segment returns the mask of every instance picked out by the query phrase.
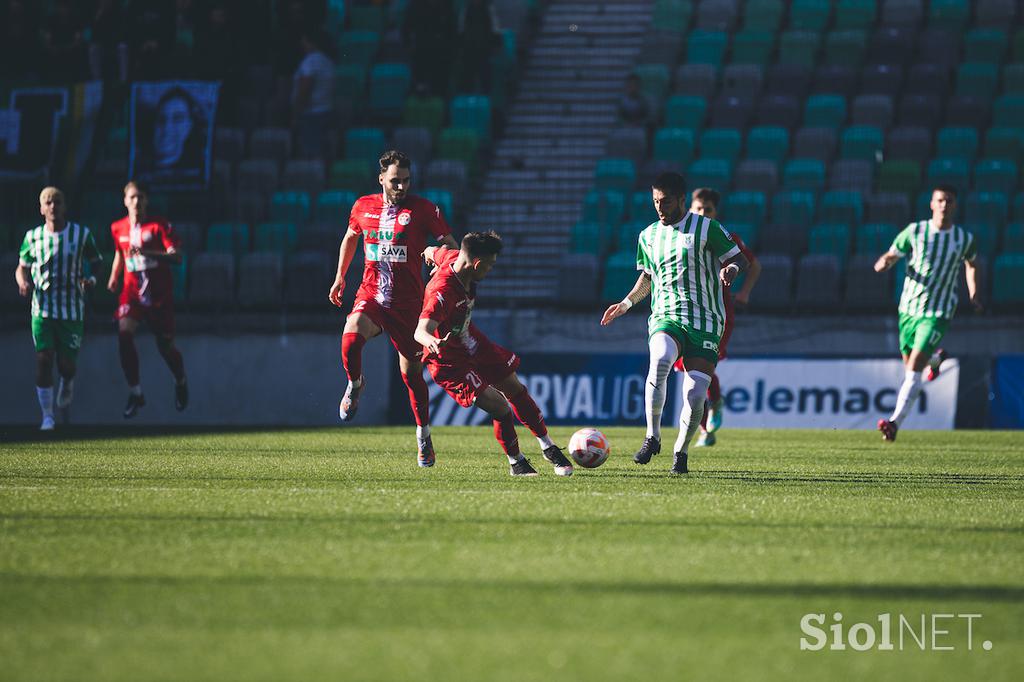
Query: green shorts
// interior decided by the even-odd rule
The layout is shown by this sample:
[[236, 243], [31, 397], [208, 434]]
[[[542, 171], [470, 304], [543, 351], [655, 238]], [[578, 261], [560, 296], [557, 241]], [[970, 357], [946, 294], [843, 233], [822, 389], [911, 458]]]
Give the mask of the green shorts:
[[719, 358], [719, 350], [720, 334], [716, 334], [695, 330], [686, 325], [682, 325], [670, 320], [662, 320], [657, 322], [650, 328], [649, 337], [658, 332], [666, 333], [676, 340], [681, 349], [681, 355], [684, 359], [703, 358], [710, 362], [713, 366], [717, 365]]
[[945, 318], [912, 316], [904, 313], [899, 313], [899, 327], [900, 349], [902, 355], [908, 356], [912, 350], [917, 350], [930, 357], [934, 353], [947, 330], [949, 325], [949, 320]]
[[75, 360], [79, 351], [84, 333], [84, 323], [80, 321], [75, 321], [55, 319], [32, 316], [31, 328], [36, 351], [41, 352], [49, 350], [55, 350], [59, 356]]

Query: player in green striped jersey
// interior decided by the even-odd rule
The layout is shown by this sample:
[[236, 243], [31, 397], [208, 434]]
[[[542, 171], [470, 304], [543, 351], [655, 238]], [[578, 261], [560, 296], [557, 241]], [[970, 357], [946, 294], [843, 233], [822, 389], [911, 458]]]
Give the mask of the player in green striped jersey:
[[57, 407], [67, 407], [72, 400], [77, 356], [83, 335], [85, 290], [95, 285], [95, 278], [87, 273], [84, 261], [95, 263], [101, 259], [91, 232], [86, 227], [66, 220], [66, 210], [63, 192], [55, 187], [45, 187], [40, 194], [40, 211], [46, 222], [27, 232], [19, 253], [19, 263], [15, 275], [21, 296], [32, 295], [32, 332], [37, 355], [36, 374], [37, 395], [43, 416], [40, 430], [52, 430], [54, 426], [53, 366], [55, 356], [61, 379]]
[[898, 430], [920, 393], [923, 385], [922, 373], [927, 365], [929, 369], [928, 381], [934, 379], [945, 354], [938, 346], [955, 312], [957, 304], [957, 278], [961, 262], [964, 264], [968, 291], [972, 305], [981, 310], [974, 260], [977, 254], [977, 244], [972, 234], [953, 223], [957, 196], [956, 189], [942, 184], [933, 190], [930, 206], [932, 219], [909, 224], [895, 239], [888, 252], [879, 257], [874, 267], [877, 272], [886, 272], [902, 258], [908, 258], [905, 280], [899, 306], [899, 326], [900, 348], [906, 371], [904, 380], [899, 390], [894, 411], [890, 418], [879, 420], [878, 427], [887, 443], [894, 441]]
[[717, 221], [683, 210], [685, 183], [680, 173], [668, 172], [658, 176], [652, 186], [652, 198], [659, 220], [646, 228], [639, 236], [637, 258], [639, 278], [624, 300], [609, 307], [602, 316], [601, 325], [609, 324], [652, 293], [651, 313], [648, 324], [650, 363], [645, 389], [646, 437], [633, 461], [645, 465], [661, 448], [661, 418], [666, 396], [667, 381], [672, 365], [680, 358], [684, 359], [687, 374], [683, 380], [679, 435], [675, 443], [672, 473], [686, 473], [688, 447], [701, 421], [708, 388], [718, 360], [718, 346], [725, 322], [723, 291], [749, 263], [728, 233]]

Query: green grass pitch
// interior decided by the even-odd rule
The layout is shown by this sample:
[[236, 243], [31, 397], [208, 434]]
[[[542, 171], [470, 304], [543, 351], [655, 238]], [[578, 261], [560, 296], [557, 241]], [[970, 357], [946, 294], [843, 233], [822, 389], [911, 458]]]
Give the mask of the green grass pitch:
[[[614, 454], [603, 467], [556, 478], [526, 430], [520, 440], [542, 476], [513, 480], [488, 427], [434, 429], [439, 464], [431, 470], [417, 469], [411, 428], [346, 428], [251, 432], [76, 430], [39, 443], [28, 431], [3, 431], [0, 446], [0, 680], [132, 681], [171, 680], [700, 680], [1018, 679], [1024, 659], [1024, 434], [1001, 432], [906, 432], [888, 446], [874, 432], [724, 430], [714, 449], [694, 449], [688, 478], [668, 477], [671, 457], [664, 453], [642, 468], [629, 457], [643, 436], [638, 428], [608, 428]], [[925, 652], [906, 634], [903, 651], [800, 651], [804, 613], [838, 613], [846, 628], [890, 612], [920, 626], [920, 614], [939, 615], [937, 643], [954, 651], [932, 651], [930, 619]], [[976, 614], [969, 651], [964, 618], [941, 619], [942, 614]], [[556, 441], [567, 442], [571, 429], [555, 428]]]

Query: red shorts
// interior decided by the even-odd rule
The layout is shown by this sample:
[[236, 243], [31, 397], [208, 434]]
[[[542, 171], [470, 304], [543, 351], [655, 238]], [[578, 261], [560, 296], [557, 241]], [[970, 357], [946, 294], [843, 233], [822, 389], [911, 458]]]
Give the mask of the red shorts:
[[152, 332], [159, 336], [174, 337], [175, 327], [173, 299], [162, 299], [146, 305], [137, 297], [122, 291], [114, 318], [118, 320], [125, 318], [146, 322]]
[[480, 332], [473, 336], [477, 343], [477, 349], [473, 355], [469, 355], [460, 348], [438, 355], [425, 355], [425, 363], [434, 381], [450, 395], [461, 407], [470, 407], [474, 404], [475, 398], [489, 386], [500, 382], [516, 371], [520, 363], [520, 358], [514, 353], [491, 341]]
[[367, 315], [372, 322], [387, 333], [395, 349], [408, 360], [419, 361], [423, 350], [422, 346], [414, 340], [414, 334], [418, 322], [419, 310], [401, 310], [383, 307], [376, 300], [365, 298], [356, 298], [350, 315], [360, 313]]

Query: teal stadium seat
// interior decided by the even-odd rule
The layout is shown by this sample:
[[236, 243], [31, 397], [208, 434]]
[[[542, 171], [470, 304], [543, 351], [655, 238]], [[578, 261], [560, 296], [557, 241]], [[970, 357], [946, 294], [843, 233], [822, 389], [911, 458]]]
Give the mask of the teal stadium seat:
[[589, 222], [580, 222], [573, 227], [570, 236], [570, 252], [575, 253], [587, 253], [602, 256], [608, 252], [610, 231], [600, 224]]
[[855, 252], [859, 254], [878, 255], [888, 251], [893, 241], [903, 226], [898, 226], [885, 223], [875, 223], [858, 226], [855, 235]]
[[595, 172], [595, 188], [599, 190], [610, 190], [625, 193], [631, 191], [636, 179], [636, 169], [632, 160], [621, 158], [605, 158], [598, 161]]
[[639, 64], [632, 72], [640, 78], [642, 91], [649, 99], [653, 106], [659, 106], [664, 100], [669, 88], [670, 78], [668, 67], [663, 64], [651, 64]]
[[731, 54], [731, 64], [751, 64], [765, 66], [770, 63], [775, 47], [775, 36], [773, 32], [761, 30], [743, 30], [733, 35]]
[[1017, 62], [1004, 65], [1002, 73], [1002, 92], [1005, 94], [1014, 94], [1019, 95], [1024, 94], [1024, 62]]
[[1002, 252], [1024, 255], [1024, 223], [1020, 222], [1008, 224], [1004, 232], [1004, 236]]
[[995, 99], [993, 111], [993, 126], [999, 126], [1012, 127], [1019, 130], [1024, 131], [1024, 95], [1003, 95]]
[[670, 128], [679, 128], [690, 129], [695, 131], [701, 129], [707, 116], [707, 103], [706, 98], [686, 95], [674, 95], [668, 100], [665, 110], [665, 127]]
[[669, 30], [684, 31], [689, 26], [693, 10], [693, 3], [688, 0], [656, 0], [652, 15], [652, 25]]
[[808, 235], [808, 252], [814, 254], [825, 254], [837, 256], [841, 265], [845, 263], [850, 251], [850, 228], [844, 224], [821, 224], [813, 226]]
[[821, 223], [834, 224], [843, 224], [853, 228], [862, 222], [864, 215], [864, 204], [861, 192], [840, 190], [832, 190], [823, 194], [819, 203], [818, 219]]
[[744, 5], [742, 26], [744, 30], [752, 30], [776, 33], [780, 27], [785, 8], [781, 0], [750, 0]]
[[699, 159], [690, 164], [685, 177], [691, 188], [704, 187], [711, 187], [723, 192], [727, 191], [731, 186], [733, 171], [733, 165], [729, 161], [718, 159]]
[[452, 221], [454, 214], [454, 201], [452, 193], [448, 190], [432, 189], [427, 188], [419, 193], [422, 198], [426, 199], [434, 204], [438, 207], [446, 221]]
[[823, 189], [825, 185], [825, 167], [822, 161], [815, 159], [792, 159], [785, 164], [783, 171], [783, 187], [790, 190], [799, 190], [817, 192]]
[[1018, 164], [1013, 161], [998, 159], [985, 159], [978, 162], [974, 167], [975, 187], [981, 190], [1003, 192], [1008, 196], [1012, 194], [1018, 183]]
[[789, 132], [786, 128], [779, 126], [755, 126], [749, 130], [747, 137], [747, 150], [746, 159], [767, 160], [774, 162], [776, 166], [780, 165], [787, 155], [790, 147], [790, 137]]
[[935, 156], [941, 158], [957, 158], [972, 161], [977, 154], [979, 146], [979, 138], [977, 129], [966, 127], [944, 127], [937, 132], [936, 139], [936, 147]]
[[1019, 310], [1024, 303], [1024, 254], [1012, 253], [1003, 253], [995, 259], [993, 271], [993, 285], [992, 290], [993, 302], [997, 308], [1008, 310]]
[[811, 192], [795, 190], [785, 190], [774, 195], [771, 204], [771, 223], [781, 224], [797, 228], [809, 228], [813, 221], [816, 207], [815, 194]]
[[297, 227], [291, 223], [266, 222], [256, 226], [253, 237], [253, 252], [269, 252], [287, 254], [294, 251], [297, 243]]
[[370, 78], [369, 109], [371, 115], [392, 122], [397, 122], [403, 114], [406, 98], [409, 92], [411, 84], [411, 72], [409, 66], [403, 63], [379, 63], [372, 66]]
[[[749, 248], [756, 251], [758, 247], [759, 228], [757, 223], [729, 222], [724, 226], [730, 234], [739, 236], [747, 246]], [[741, 281], [737, 281], [732, 285], [737, 288], [743, 285]]]
[[996, 64], [980, 62], [967, 62], [959, 65], [956, 70], [955, 94], [971, 96], [986, 99], [993, 98], [999, 86], [999, 69]]
[[758, 225], [765, 221], [767, 210], [767, 200], [764, 194], [760, 192], [741, 191], [732, 193], [725, 197], [721, 211], [723, 219], [727, 224], [744, 223]]
[[250, 242], [250, 230], [249, 225], [242, 223], [219, 222], [211, 224], [207, 230], [205, 251], [210, 252], [228, 254], [238, 256], [248, 251]]
[[682, 167], [689, 165], [692, 161], [694, 156], [694, 136], [691, 130], [680, 128], [661, 128], [655, 134], [652, 158], [657, 161], [666, 161], [675, 163]]
[[931, 27], [948, 29], [954, 32], [961, 32], [966, 26], [970, 17], [970, 5], [969, 0], [930, 0], [928, 7], [927, 20], [927, 25]]
[[453, 98], [449, 107], [452, 127], [472, 129], [476, 131], [481, 139], [485, 141], [491, 138], [491, 125], [492, 115], [490, 98], [486, 96], [472, 95], [460, 95]]
[[357, 103], [365, 99], [366, 87], [369, 72], [367, 63], [344, 63], [336, 66], [334, 72], [334, 96], [336, 101]]
[[1001, 64], [1009, 46], [1009, 39], [1006, 31], [993, 28], [974, 28], [968, 31], [964, 39], [964, 46], [963, 61], [968, 62], [984, 62], [996, 64]]
[[996, 251], [1000, 233], [1000, 229], [996, 226], [983, 223], [976, 224], [966, 224], [965, 227], [974, 237], [976, 241], [978, 251], [978, 255], [990, 262]]
[[824, 127], [836, 129], [840, 128], [846, 120], [847, 114], [847, 108], [846, 99], [839, 95], [812, 95], [807, 99], [804, 110], [804, 117], [803, 126], [808, 127]]
[[386, 149], [386, 135], [382, 129], [373, 127], [374, 128], [352, 128], [346, 131], [344, 140], [345, 146], [345, 158], [358, 160], [373, 164], [378, 160], [382, 152]]
[[831, 0], [793, 0], [789, 6], [789, 26], [794, 29], [818, 32], [823, 31], [831, 18], [832, 4]]
[[609, 302], [621, 300], [632, 288], [637, 279], [636, 260], [635, 250], [633, 253], [621, 252], [612, 254], [605, 262], [605, 270], [604, 283], [602, 289], [602, 302]]
[[622, 192], [614, 191], [605, 191], [594, 189], [587, 193], [584, 201], [583, 222], [591, 223], [599, 225], [610, 233], [613, 228], [622, 222], [625, 214], [625, 197]]
[[729, 34], [721, 31], [712, 31], [696, 29], [689, 33], [687, 40], [685, 53], [686, 63], [695, 64], [708, 64], [718, 67], [722, 65], [729, 43]]
[[985, 133], [982, 156], [986, 159], [998, 159], [1012, 161], [1018, 163], [1022, 160], [1022, 152], [1024, 152], [1024, 136], [1021, 131], [1015, 128], [1004, 126], [992, 126]]
[[970, 168], [968, 162], [964, 159], [947, 159], [937, 158], [928, 163], [926, 178], [928, 185], [933, 186], [940, 184], [949, 184], [957, 188], [962, 192], [969, 186]]
[[1011, 204], [1011, 217], [1014, 222], [1024, 222], [1024, 192], [1019, 192], [1014, 195]]
[[700, 136], [699, 148], [700, 158], [705, 159], [719, 159], [735, 163], [742, 148], [742, 137], [738, 129], [727, 128], [708, 128]]
[[872, 27], [876, 19], [878, 11], [876, 0], [838, 0], [836, 5], [834, 26], [839, 30], [856, 29], [866, 29]]
[[863, 30], [838, 30], [827, 33], [824, 44], [824, 64], [846, 66], [852, 68], [859, 69], [863, 63], [867, 47], [867, 33]]
[[652, 193], [650, 190], [640, 190], [632, 193], [630, 197], [628, 212], [629, 219], [638, 221], [642, 220], [650, 224], [658, 220], [657, 214], [653, 206]]
[[314, 220], [319, 223], [333, 223], [341, 225], [347, 225], [351, 209], [358, 197], [354, 192], [342, 190], [325, 190], [318, 195], [314, 212]]
[[983, 224], [991, 225], [1000, 228], [1009, 220], [1009, 202], [1006, 194], [1002, 192], [973, 191], [966, 197], [965, 222], [970, 225]]
[[270, 206], [270, 220], [277, 222], [292, 222], [298, 224], [304, 224], [309, 221], [311, 213], [311, 201], [308, 193], [299, 191], [279, 191], [272, 195]]
[[780, 35], [778, 45], [778, 64], [792, 64], [804, 66], [811, 68], [816, 64], [821, 41], [820, 33], [803, 30], [787, 30]]
[[380, 37], [378, 33], [372, 31], [350, 30], [342, 33], [338, 42], [339, 62], [344, 64], [359, 65], [367, 68], [374, 61], [379, 47]]
[[840, 139], [840, 158], [849, 159], [860, 159], [874, 162], [884, 148], [884, 135], [880, 128], [873, 126], [859, 125], [847, 127], [842, 133]]
[[371, 31], [377, 34], [383, 34], [387, 26], [387, 8], [385, 5], [371, 4], [358, 4], [352, 3], [349, 9], [349, 25], [352, 30], [360, 30]]

